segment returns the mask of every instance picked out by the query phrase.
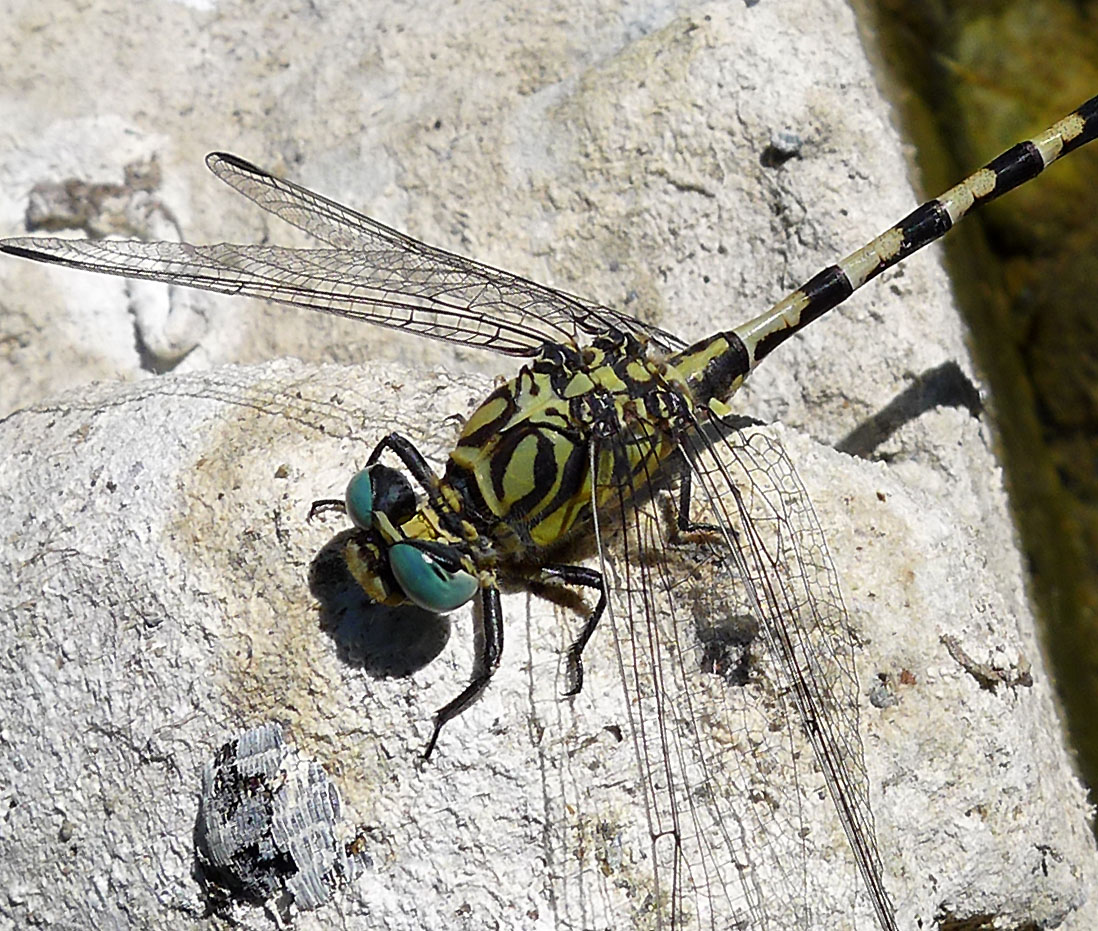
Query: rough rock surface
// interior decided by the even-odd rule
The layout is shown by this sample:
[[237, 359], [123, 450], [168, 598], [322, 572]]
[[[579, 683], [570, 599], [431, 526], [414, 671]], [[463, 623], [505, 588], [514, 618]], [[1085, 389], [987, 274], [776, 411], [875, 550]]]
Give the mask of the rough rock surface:
[[[432, 713], [466, 678], [473, 648], [467, 613], [438, 622], [348, 632], [322, 598], [337, 524], [304, 522], [311, 499], [332, 495], [385, 431], [405, 431], [437, 465], [456, 429], [507, 361], [307, 314], [9, 262], [0, 263], [5, 409], [25, 409], [0, 424], [3, 594], [0, 707], [5, 829], [0, 836], [0, 922], [165, 929], [202, 913], [192, 838], [202, 765], [234, 730], [277, 719], [300, 751], [328, 765], [354, 822], [375, 828], [374, 872], [297, 926], [555, 928], [588, 921], [621, 890], [552, 885], [574, 856], [553, 825], [591, 775], [568, 765], [576, 736], [611, 769], [628, 755], [613, 739], [613, 658], [598, 641], [582, 696], [560, 701], [571, 614], [523, 593], [507, 596], [508, 650], [492, 689], [458, 723], [431, 768], [416, 766]], [[689, 337], [738, 322], [908, 211], [913, 202], [901, 151], [843, 3], [778, 0], [754, 4], [396, 5], [291, 7], [276, 3], [22, 5], [0, 25], [6, 91], [0, 91], [0, 231], [64, 224], [86, 233], [301, 243], [204, 173], [200, 156], [213, 147], [234, 151], [427, 240], [622, 308]], [[904, 927], [991, 915], [997, 926], [1092, 927], [1096, 864], [1084, 793], [1072, 775], [1034, 636], [989, 430], [956, 386], [973, 375], [934, 254], [909, 260], [769, 361], [741, 397], [744, 412], [788, 425], [779, 431], [825, 526], [860, 644], [863, 736], [887, 881]], [[286, 355], [342, 366], [277, 362], [249, 368], [207, 368]], [[819, 914], [819, 927], [846, 927], [849, 914]], [[108, 376], [135, 384], [86, 387]]]

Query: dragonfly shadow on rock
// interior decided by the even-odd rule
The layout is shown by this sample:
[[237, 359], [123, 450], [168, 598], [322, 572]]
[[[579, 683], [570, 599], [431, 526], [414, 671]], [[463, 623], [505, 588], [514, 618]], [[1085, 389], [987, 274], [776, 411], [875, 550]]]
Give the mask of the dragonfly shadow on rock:
[[702, 616], [695, 618], [695, 629], [700, 651], [698, 659], [700, 668], [704, 672], [721, 677], [728, 686], [741, 687], [748, 685], [756, 658], [753, 649], [760, 634], [758, 620], [747, 613], [741, 615], [708, 617]]
[[391, 607], [374, 603], [362, 590], [348, 571], [343, 554], [344, 546], [352, 531], [339, 533], [320, 550], [310, 566], [309, 583], [312, 594], [320, 603], [320, 628], [335, 641], [341, 661], [362, 669], [373, 678], [404, 678], [430, 664], [443, 650], [450, 637], [451, 626], [449, 618], [414, 606]]
[[977, 387], [955, 361], [951, 360], [923, 372], [914, 378], [909, 386], [891, 401], [848, 433], [835, 447], [839, 451], [858, 458], [871, 459], [876, 457], [876, 450], [906, 424], [915, 420], [923, 414], [937, 407], [966, 408], [972, 417], [979, 418], [985, 408]]

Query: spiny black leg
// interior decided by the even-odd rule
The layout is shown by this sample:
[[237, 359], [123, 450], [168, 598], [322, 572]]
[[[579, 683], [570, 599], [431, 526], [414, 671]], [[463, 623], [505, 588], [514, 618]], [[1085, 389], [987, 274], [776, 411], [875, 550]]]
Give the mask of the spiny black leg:
[[578, 694], [582, 690], [583, 675], [582, 653], [594, 632], [605, 610], [607, 602], [607, 595], [602, 574], [594, 569], [572, 565], [552, 564], [541, 567], [540, 573], [566, 584], [582, 586], [597, 589], [599, 593], [599, 599], [594, 610], [588, 617], [580, 634], [570, 647], [567, 654], [567, 673], [569, 685], [564, 695], [569, 696]]
[[676, 519], [676, 531], [673, 535], [671, 542], [676, 543], [680, 542], [680, 535], [687, 533], [701, 533], [720, 534], [720, 528], [715, 524], [691, 521], [690, 515], [692, 488], [692, 474], [689, 468], [685, 468], [682, 472], [679, 491], [679, 498]]
[[312, 502], [309, 512], [307, 516], [307, 521], [311, 522], [316, 515], [325, 512], [332, 511], [336, 511], [342, 514], [346, 514], [346, 507], [345, 502], [341, 499], [320, 499]]
[[493, 584], [480, 589], [483, 614], [483, 643], [480, 657], [472, 679], [459, 695], [442, 707], [436, 714], [433, 732], [423, 755], [425, 761], [430, 758], [444, 724], [461, 714], [484, 690], [498, 668], [503, 648], [503, 621], [498, 588]]
[[[413, 444], [400, 434], [392, 433], [383, 438], [374, 448], [367, 459], [366, 467], [374, 465], [381, 457], [386, 450], [392, 451], [424, 489], [431, 498], [437, 493], [438, 480], [431, 468]], [[317, 514], [329, 511], [336, 511], [346, 514], [346, 503], [341, 499], [322, 499], [313, 502], [307, 519], [311, 521]], [[401, 484], [407, 485], [405, 480], [401, 479]], [[396, 470], [388, 470], [395, 474]]]
[[437, 489], [438, 480], [433, 471], [416, 447], [406, 437], [394, 432], [384, 437], [374, 448], [367, 460], [367, 467], [378, 461], [386, 449], [392, 451], [408, 469], [411, 474], [429, 494]]

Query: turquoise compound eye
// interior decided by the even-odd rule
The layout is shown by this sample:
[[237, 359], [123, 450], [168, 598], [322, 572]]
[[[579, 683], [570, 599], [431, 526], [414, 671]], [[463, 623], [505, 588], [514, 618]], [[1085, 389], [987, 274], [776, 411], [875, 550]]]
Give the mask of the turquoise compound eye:
[[389, 548], [390, 566], [396, 579], [409, 600], [423, 609], [437, 613], [443, 613], [453, 610], [469, 601], [478, 589], [477, 579], [463, 570], [451, 571], [441, 566], [432, 555], [412, 545], [405, 543], [396, 543]]
[[346, 513], [358, 529], [369, 530], [373, 527], [374, 496], [373, 487], [369, 467], [357, 472], [348, 483], [345, 495]]
[[380, 529], [384, 531], [385, 527], [379, 527], [376, 516], [383, 515], [394, 525], [399, 525], [412, 516], [416, 509], [416, 497], [406, 477], [396, 470], [379, 463], [373, 463], [355, 474], [348, 484], [345, 494], [346, 512], [356, 527], [363, 530]]

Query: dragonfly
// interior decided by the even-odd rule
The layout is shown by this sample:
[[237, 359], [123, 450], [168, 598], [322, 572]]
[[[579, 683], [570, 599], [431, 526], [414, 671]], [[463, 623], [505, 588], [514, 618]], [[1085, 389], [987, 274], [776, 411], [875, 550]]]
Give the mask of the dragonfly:
[[[620, 311], [421, 242], [226, 152], [206, 157], [212, 173], [258, 206], [325, 243], [323, 248], [23, 237], [0, 240], [0, 252], [36, 261], [290, 304], [525, 360], [514, 378], [496, 387], [466, 421], [440, 475], [407, 437], [392, 432], [378, 442], [339, 500], [317, 501], [313, 511], [342, 510], [353, 526], [342, 552], [351, 576], [375, 603], [446, 613], [477, 600], [482, 630], [476, 666], [467, 685], [438, 711], [424, 755], [430, 757], [444, 728], [484, 693], [502, 660], [505, 625], [500, 592], [510, 585], [577, 588], [594, 601], [565, 655], [568, 695], [583, 689], [585, 649], [606, 620], [616, 634], [648, 832], [653, 891], [642, 907], [655, 928], [756, 928], [779, 927], [769, 900], [783, 897], [798, 926], [809, 926], [812, 911], [800, 820], [763, 776], [731, 777], [752, 747], [744, 726], [700, 710], [760, 674], [751, 663], [755, 643], [769, 659], [770, 691], [797, 722], [834, 807], [877, 923], [886, 931], [898, 928], [878, 848], [859, 726], [853, 637], [823, 533], [789, 458], [775, 438], [735, 415], [727, 403], [755, 367], [786, 341], [886, 270], [942, 236], [967, 213], [1031, 179], [1059, 158], [1098, 137], [1098, 96], [1039, 134], [1021, 142], [849, 255], [818, 272], [763, 313], [692, 343]], [[763, 869], [751, 839], [770, 848], [772, 864]]]

